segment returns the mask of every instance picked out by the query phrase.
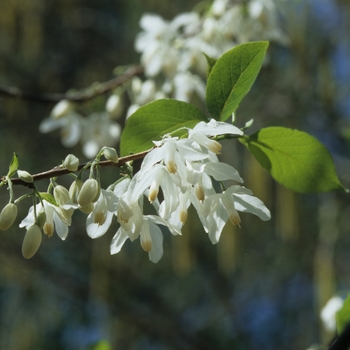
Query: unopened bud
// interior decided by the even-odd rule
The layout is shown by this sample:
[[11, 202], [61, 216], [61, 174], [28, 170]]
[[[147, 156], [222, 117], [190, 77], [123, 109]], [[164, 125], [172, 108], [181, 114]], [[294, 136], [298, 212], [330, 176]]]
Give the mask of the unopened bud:
[[104, 157], [108, 160], [113, 161], [111, 162], [117, 163], [119, 159], [118, 155], [115, 149], [111, 147], [104, 147], [103, 152]]
[[42, 235], [41, 230], [38, 225], [33, 224], [35, 225], [30, 226], [27, 231], [24, 238], [22, 245], [22, 254], [24, 258], [29, 259], [35, 255], [35, 254], [39, 248], [42, 240]]
[[77, 171], [78, 169], [79, 163], [79, 159], [75, 156], [72, 154], [68, 154], [70, 155], [67, 155], [63, 163], [63, 167], [64, 167], [70, 171]]
[[51, 117], [55, 119], [58, 119], [63, 117], [73, 110], [73, 106], [72, 103], [67, 100], [61, 100], [61, 101], [57, 103], [54, 107], [51, 112]]
[[21, 170], [17, 170], [18, 175], [20, 179], [27, 183], [33, 183], [34, 181], [34, 180], [31, 174], [30, 175], [27, 171]]
[[82, 187], [83, 183], [84, 182], [80, 179], [76, 179], [71, 185], [69, 189], [69, 195], [73, 203], [78, 203], [78, 196]]
[[114, 94], [110, 96], [109, 97], [106, 103], [106, 111], [113, 117], [118, 117], [121, 113], [123, 109], [123, 105], [122, 100], [120, 95]]
[[58, 205], [62, 206], [67, 203], [72, 201], [70, 197], [69, 192], [64, 186], [58, 185], [54, 187], [54, 197]]
[[35, 225], [39, 226], [39, 227], [41, 230], [44, 226], [46, 222], [46, 215], [45, 211], [40, 211], [37, 216], [35, 221]]
[[0, 230], [5, 230], [11, 227], [17, 216], [18, 210], [16, 205], [12, 203], [8, 203], [3, 209], [0, 214]]
[[99, 186], [98, 182], [94, 179], [89, 179], [84, 182], [84, 183], [82, 187], [78, 196], [78, 204], [82, 207], [84, 207], [93, 202], [98, 194], [99, 194]]
[[87, 205], [83, 207], [79, 207], [79, 210], [86, 214], [90, 214], [93, 210], [94, 209], [94, 205], [92, 202]]

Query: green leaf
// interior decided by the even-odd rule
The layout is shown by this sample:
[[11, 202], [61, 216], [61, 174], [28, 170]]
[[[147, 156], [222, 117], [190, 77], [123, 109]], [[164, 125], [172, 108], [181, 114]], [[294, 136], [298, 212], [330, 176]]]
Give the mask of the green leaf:
[[350, 322], [350, 296], [349, 294], [344, 303], [342, 307], [339, 311], [336, 312], [336, 318], [337, 330], [338, 334], [341, 334], [346, 327]]
[[162, 136], [183, 127], [193, 128], [199, 121], [208, 121], [205, 115], [196, 107], [187, 103], [170, 99], [160, 99], [141, 107], [133, 114], [129, 117], [124, 128], [121, 138], [120, 152], [122, 156], [147, 150], [154, 146], [153, 141], [161, 140]]
[[40, 197], [44, 200], [54, 205], [54, 206], [58, 206], [58, 205], [54, 198], [50, 193], [46, 192], [39, 192]]
[[211, 72], [213, 67], [214, 67], [217, 61], [218, 60], [209, 56], [204, 53], [203, 54], [205, 57], [207, 61], [208, 65], [208, 74], [209, 76]]
[[269, 42], [252, 42], [239, 45], [227, 52], [219, 58], [212, 69], [208, 79], [206, 91], [206, 99], [207, 107], [213, 118], [222, 121], [226, 121], [235, 112], [244, 96], [248, 93], [256, 78], [262, 65]]
[[112, 348], [109, 342], [105, 341], [106, 340], [102, 340], [92, 346], [90, 349], [93, 350], [112, 350]]
[[327, 148], [316, 139], [307, 133], [282, 127], [270, 127], [262, 129], [251, 136], [241, 140], [264, 168], [268, 170], [276, 181], [288, 188], [300, 193], [323, 192], [341, 189], [345, 190], [341, 184], [336, 173], [332, 157]]
[[19, 165], [19, 161], [18, 157], [16, 153], [15, 154], [14, 152], [13, 157], [9, 166], [9, 171], [7, 175], [7, 176], [11, 178], [18, 169]]

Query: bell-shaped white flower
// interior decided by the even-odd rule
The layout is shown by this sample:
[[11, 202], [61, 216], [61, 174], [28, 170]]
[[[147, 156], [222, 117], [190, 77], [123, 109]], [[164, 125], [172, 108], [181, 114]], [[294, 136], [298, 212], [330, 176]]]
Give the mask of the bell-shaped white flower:
[[42, 133], [47, 133], [57, 129], [61, 129], [61, 141], [64, 146], [69, 148], [75, 146], [79, 141], [81, 137], [82, 133], [82, 126], [84, 122], [84, 118], [79, 114], [75, 112], [71, 112], [58, 119], [51, 117], [44, 119], [41, 123], [38, 130]]
[[260, 219], [265, 221], [271, 218], [270, 212], [261, 200], [251, 195], [253, 193], [248, 189], [237, 185], [233, 185], [224, 192], [210, 195], [202, 202], [194, 200], [193, 203], [197, 210], [200, 219], [206, 232], [207, 232], [212, 243], [215, 244], [219, 242], [222, 230], [228, 219], [235, 225], [239, 225], [241, 221], [239, 216], [238, 211], [251, 213], [257, 215]]
[[[36, 213], [45, 212], [45, 221], [42, 227], [45, 234], [51, 236], [55, 230], [58, 236], [63, 240], [65, 240], [68, 234], [69, 228], [71, 221], [71, 217], [67, 218], [65, 214], [62, 211], [60, 207], [57, 207], [48, 202], [43, 199], [44, 208], [41, 203], [36, 205]], [[35, 223], [34, 207], [32, 205], [29, 209], [28, 214], [22, 221], [18, 227], [26, 227], [27, 229]]]
[[118, 199], [115, 194], [111, 191], [102, 189], [100, 193], [99, 199], [94, 203], [94, 207], [92, 212], [88, 216], [86, 222], [87, 230], [87, 234], [92, 238], [97, 238], [101, 236], [106, 233], [111, 224], [114, 214], [117, 209]]
[[[157, 216], [151, 215], [146, 215], [142, 217], [142, 224], [139, 231], [140, 241], [142, 248], [149, 254], [149, 258], [152, 262], [157, 263], [163, 255], [163, 235], [158, 225], [163, 225], [169, 228], [173, 234], [181, 234], [176, 229], [172, 227], [163, 219]], [[113, 238], [111, 243], [110, 250], [111, 254], [115, 254], [119, 252], [126, 241], [130, 236], [126, 230], [121, 226]]]
[[107, 113], [94, 113], [84, 119], [81, 141], [83, 145], [83, 154], [88, 158], [94, 158], [103, 146], [112, 146], [116, 144], [120, 137], [121, 133], [121, 128], [119, 124], [113, 121], [108, 117]]

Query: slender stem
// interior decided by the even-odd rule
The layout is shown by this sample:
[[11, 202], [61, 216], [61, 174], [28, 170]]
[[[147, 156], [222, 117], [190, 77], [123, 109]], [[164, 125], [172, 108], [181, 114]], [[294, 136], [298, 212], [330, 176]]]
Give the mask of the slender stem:
[[58, 102], [64, 99], [75, 102], [81, 102], [89, 100], [95, 97], [111, 90], [123, 84], [134, 76], [142, 74], [144, 70], [142, 66], [130, 66], [126, 71], [126, 72], [106, 82], [100, 83], [96, 86], [92, 88], [87, 88], [81, 91], [76, 92], [60, 93], [35, 93], [28, 91], [24, 91], [16, 87], [0, 86], [0, 95], [4, 95], [9, 97], [47, 103]]
[[[151, 149], [149, 150], [137, 153], [124, 157], [120, 157], [117, 163], [108, 160], [99, 162], [99, 167], [102, 168], [109, 167], [113, 166], [120, 167], [126, 163], [132, 161], [144, 158]], [[34, 182], [64, 175], [74, 172], [67, 169], [57, 165], [57, 167], [47, 171], [32, 175], [34, 180]], [[11, 178], [12, 185], [20, 185], [25, 186], [31, 188], [35, 188], [34, 183], [27, 183], [19, 178]], [[91, 161], [90, 164], [86, 163], [79, 165], [77, 172], [85, 167], [88, 168], [92, 165]], [[7, 181], [7, 176], [0, 177], [0, 181]]]

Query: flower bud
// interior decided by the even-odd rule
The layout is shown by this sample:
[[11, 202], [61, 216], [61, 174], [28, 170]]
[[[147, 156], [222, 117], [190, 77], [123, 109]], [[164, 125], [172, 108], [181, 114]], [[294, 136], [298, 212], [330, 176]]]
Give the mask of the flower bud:
[[78, 169], [79, 163], [79, 159], [75, 156], [73, 154], [68, 154], [63, 162], [63, 167], [64, 167], [70, 171], [77, 171]]
[[18, 175], [20, 179], [27, 183], [33, 183], [34, 181], [34, 180], [31, 174], [30, 174], [26, 171], [21, 170], [17, 170]]
[[67, 203], [72, 201], [70, 197], [69, 192], [64, 186], [58, 185], [54, 187], [54, 197], [58, 205], [62, 206]]
[[71, 185], [69, 189], [69, 195], [73, 203], [78, 203], [78, 196], [82, 187], [83, 183], [84, 182], [80, 179], [76, 179]]
[[34, 224], [35, 225], [30, 226], [27, 231], [24, 238], [22, 245], [22, 254], [24, 258], [29, 259], [33, 256], [34, 256], [38, 249], [39, 249], [42, 239], [42, 235], [41, 230], [38, 225]]
[[3, 209], [0, 214], [0, 230], [5, 230], [11, 227], [17, 216], [18, 210], [16, 205], [12, 203], [8, 203]]
[[46, 222], [46, 215], [45, 211], [40, 211], [37, 216], [35, 221], [35, 225], [39, 226], [39, 227], [41, 230], [44, 226]]
[[78, 196], [78, 203], [81, 207], [85, 207], [86, 206], [94, 201], [99, 192], [99, 186], [98, 182], [94, 179], [89, 179], [84, 182], [84, 183], [82, 187]]
[[83, 207], [80, 207], [79, 210], [86, 214], [90, 214], [93, 210], [94, 209], [94, 205], [92, 202], [87, 205]]
[[61, 101], [57, 103], [54, 107], [51, 112], [51, 117], [55, 119], [58, 119], [63, 117], [72, 111], [73, 107], [72, 103], [67, 100], [61, 100]]
[[121, 96], [116, 94], [112, 94], [108, 99], [106, 103], [106, 110], [110, 116], [114, 117], [118, 117], [121, 113], [123, 110], [123, 105], [122, 101]]
[[119, 159], [118, 155], [115, 149], [111, 147], [104, 147], [103, 152], [104, 157], [108, 160], [113, 161], [111, 162], [117, 163]]

